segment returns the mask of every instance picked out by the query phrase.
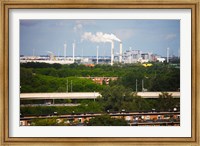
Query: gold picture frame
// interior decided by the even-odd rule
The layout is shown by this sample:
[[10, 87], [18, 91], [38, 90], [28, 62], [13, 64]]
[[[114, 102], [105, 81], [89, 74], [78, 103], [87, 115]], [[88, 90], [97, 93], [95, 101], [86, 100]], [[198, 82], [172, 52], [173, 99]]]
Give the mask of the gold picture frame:
[[[189, 0], [161, 1], [150, 1], [142, 0], [144, 1], [130, 0], [121, 1], [119, 0], [109, 0], [105, 1], [101, 0], [94, 1], [90, 0], [84, 1], [79, 0], [75, 1], [71, 0], [58, 0], [54, 1], [46, 0], [31, 0], [27, 1], [15, 0], [1, 0], [1, 35], [0, 64], [1, 68], [0, 75], [0, 83], [1, 117], [1, 145], [29, 145], [33, 144], [42, 145], [51, 145], [49, 144], [58, 145], [73, 145], [71, 144], [80, 145], [124, 145], [128, 144], [133, 145], [148, 145], [146, 144], [155, 145], [199, 145], [199, 123], [200, 109], [198, 105], [200, 104], [199, 100], [200, 96], [199, 87], [200, 82], [199, 77], [199, 58], [200, 53], [199, 42], [200, 42], [199, 35], [199, 16], [200, 10], [199, 6], [200, 2], [199, 0], [195, 0], [187, 1]], [[44, 9], [51, 8], [55, 9], [72, 8], [88, 8], [99, 9], [103, 8], [126, 9], [168, 9], [191, 9], [192, 17], [192, 30], [191, 34], [192, 38], [192, 107], [192, 137], [188, 138], [169, 138], [165, 137], [161, 138], [133, 138], [119, 138], [115, 137], [111, 138], [106, 137], [98, 138], [60, 138], [39, 138], [35, 137], [31, 138], [13, 137], [9, 137], [9, 88], [9, 64], [8, 62], [9, 54], [8, 50], [9, 46], [9, 21], [8, 17], [9, 13], [9, 9]]]

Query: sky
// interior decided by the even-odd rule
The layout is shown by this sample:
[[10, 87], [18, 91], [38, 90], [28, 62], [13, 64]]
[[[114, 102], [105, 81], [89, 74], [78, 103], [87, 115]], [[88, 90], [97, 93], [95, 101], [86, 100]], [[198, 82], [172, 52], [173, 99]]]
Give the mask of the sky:
[[72, 56], [72, 45], [75, 41], [75, 56], [96, 56], [96, 48], [99, 47], [99, 56], [110, 56], [111, 49], [111, 41], [115, 42], [114, 43], [114, 51], [116, 55], [119, 53], [119, 42], [122, 42], [123, 46], [123, 52], [130, 49], [135, 50], [140, 50], [144, 53], [150, 52], [156, 54], [166, 57], [167, 47], [171, 52], [168, 54], [177, 56], [179, 55], [180, 43], [180, 20], [150, 20], [120, 19], [83, 19], [81, 20], [77, 19], [71, 20], [73, 19], [32, 20], [28, 20], [20, 20], [20, 55], [48, 55], [48, 52], [53, 52], [55, 56], [64, 56], [64, 44], [67, 43], [67, 56]]

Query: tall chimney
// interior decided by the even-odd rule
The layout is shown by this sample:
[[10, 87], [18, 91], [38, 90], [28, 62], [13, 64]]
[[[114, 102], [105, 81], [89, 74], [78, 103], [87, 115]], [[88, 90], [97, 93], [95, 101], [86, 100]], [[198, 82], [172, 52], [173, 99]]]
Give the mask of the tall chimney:
[[75, 43], [72, 44], [73, 48], [73, 64], [75, 62], [75, 58], [74, 60], [75, 54]]
[[167, 63], [169, 63], [169, 48], [167, 48]]
[[119, 58], [119, 62], [122, 63], [122, 42], [120, 42], [120, 47]]
[[64, 60], [66, 60], [66, 52], [67, 44], [65, 42], [64, 47]]
[[111, 65], [113, 65], [114, 57], [114, 42], [112, 40], [111, 45]]
[[98, 64], [98, 52], [99, 46], [97, 46], [97, 53], [96, 60], [97, 60], [96, 64]]

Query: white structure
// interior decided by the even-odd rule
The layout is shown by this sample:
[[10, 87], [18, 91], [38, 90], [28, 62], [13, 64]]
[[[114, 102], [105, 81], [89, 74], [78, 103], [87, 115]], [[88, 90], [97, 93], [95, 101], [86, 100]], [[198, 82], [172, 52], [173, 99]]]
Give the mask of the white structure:
[[73, 64], [75, 62], [75, 58], [74, 60], [75, 56], [75, 41], [72, 45], [73, 49]]
[[167, 48], [167, 63], [169, 63], [169, 48]]
[[113, 65], [114, 57], [114, 41], [111, 41], [111, 65]]
[[64, 47], [64, 60], [66, 60], [66, 54], [67, 44], [65, 42]]
[[37, 99], [94, 99], [100, 96], [101, 96], [101, 94], [97, 92], [69, 92], [65, 93], [67, 92], [64, 92], [60, 93], [21, 93], [20, 95], [20, 99], [24, 100]]
[[96, 60], [97, 60], [96, 64], [98, 64], [98, 52], [99, 46], [97, 46], [97, 53]]
[[[42, 99], [94, 99], [98, 97], [101, 97], [101, 94], [98, 92], [71, 92], [65, 93], [67, 92], [63, 92], [59, 93], [20, 93], [20, 98], [21, 100], [25, 100]], [[137, 95], [142, 97], [143, 98], [159, 98], [159, 94], [163, 94], [160, 92], [137, 92]], [[173, 98], [180, 98], [180, 92], [169, 92], [167, 93], [172, 94]]]
[[157, 61], [162, 62], [166, 61], [165, 60], [165, 58], [157, 58]]
[[88, 63], [89, 62], [89, 58], [82, 58], [81, 61], [83, 63]]
[[125, 52], [124, 53], [123, 57], [124, 63], [135, 63], [139, 62], [142, 58], [141, 57], [141, 51], [139, 50], [128, 50]]
[[55, 60], [55, 58], [53, 52], [47, 51], [49, 54], [49, 60]]
[[119, 63], [122, 63], [122, 42], [120, 42], [120, 46], [119, 57]]
[[153, 60], [152, 56], [153, 58], [152, 53], [148, 53], [150, 52], [146, 53], [142, 53], [141, 55], [142, 61], [141, 59], [142, 64], [144, 62], [154, 61]]
[[32, 60], [26, 59], [28, 60], [20, 60], [20, 63], [26, 63], [30, 62], [41, 63], [56, 64], [54, 63], [61, 64], [73, 64], [73, 61], [71, 60], [65, 60], [67, 61], [59, 60], [40, 60], [34, 59], [36, 60]]

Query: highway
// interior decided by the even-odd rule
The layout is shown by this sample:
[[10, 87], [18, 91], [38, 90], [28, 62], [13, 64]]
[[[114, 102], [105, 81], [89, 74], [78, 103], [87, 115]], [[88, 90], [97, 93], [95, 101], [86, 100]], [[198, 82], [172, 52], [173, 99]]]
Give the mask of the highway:
[[[22, 93], [20, 94], [20, 98], [21, 100], [25, 100], [42, 99], [96, 99], [97, 97], [101, 97], [101, 94], [98, 92], [71, 92], [65, 93], [67, 92], [63, 92], [61, 93]], [[143, 98], [158, 98], [160, 93], [162, 92], [138, 92], [137, 95], [142, 97]], [[172, 94], [173, 98], [180, 98], [180, 92], [167, 92], [171, 94]]]
[[[138, 95], [142, 97], [143, 98], [157, 98], [160, 96], [158, 95], [162, 93], [160, 92], [138, 92]], [[166, 93], [172, 94], [173, 98], [180, 98], [180, 92], [168, 92]]]
[[102, 96], [97, 92], [67, 92], [69, 93], [65, 92], [67, 93], [21, 93], [20, 95], [20, 99], [24, 100], [37, 99], [95, 99], [99, 96]]
[[[53, 115], [55, 114], [50, 115], [46, 115], [34, 116], [23, 116], [19, 118], [22, 120], [39, 119], [54, 118], [52, 117], [61, 118], [77, 118], [90, 117], [94, 117], [102, 115], [104, 115], [104, 113], [86, 113], [76, 114], [77, 113], [73, 114], [59, 115]], [[107, 113], [108, 115], [113, 116], [140, 116], [144, 115], [142, 116], [153, 115], [180, 115], [180, 112], [140, 112], [142, 113], [138, 112], [117, 112], [115, 113]]]

